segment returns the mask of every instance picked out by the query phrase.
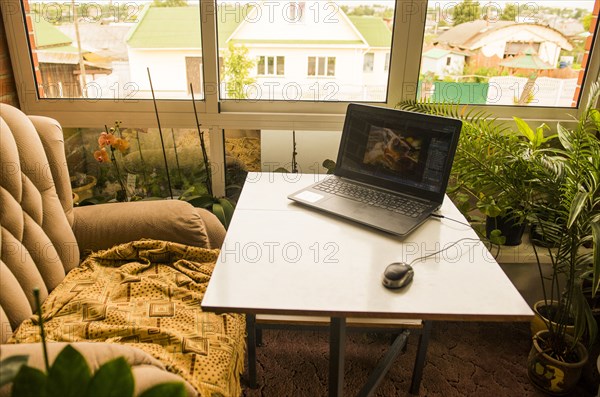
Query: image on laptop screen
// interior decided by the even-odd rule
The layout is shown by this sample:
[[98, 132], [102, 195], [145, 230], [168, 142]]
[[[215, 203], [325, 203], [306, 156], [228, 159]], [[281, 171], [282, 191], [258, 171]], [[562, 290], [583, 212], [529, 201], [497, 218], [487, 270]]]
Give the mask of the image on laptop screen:
[[345, 133], [341, 146], [338, 161], [342, 176], [351, 176], [382, 187], [398, 190], [403, 188], [422, 191], [433, 193], [443, 193], [445, 190], [455, 148], [457, 136], [455, 124], [448, 124], [447, 120], [421, 114], [416, 114], [389, 109], [375, 108], [369, 112], [361, 111], [348, 112]]

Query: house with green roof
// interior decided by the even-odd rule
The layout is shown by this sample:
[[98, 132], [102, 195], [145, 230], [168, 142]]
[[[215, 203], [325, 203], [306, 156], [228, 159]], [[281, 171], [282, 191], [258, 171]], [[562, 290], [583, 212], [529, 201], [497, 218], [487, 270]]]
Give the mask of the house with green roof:
[[[248, 88], [247, 96], [251, 99], [296, 100], [385, 100], [392, 32], [381, 18], [371, 16], [349, 17], [340, 9], [329, 10], [324, 2], [310, 1], [261, 2], [243, 4], [239, 3], [222, 3], [217, 13], [218, 43], [221, 59], [226, 55], [229, 44], [246, 47], [250, 58], [256, 62], [250, 74], [257, 81]], [[127, 37], [130, 71], [134, 81], [145, 82], [146, 68], [150, 67], [155, 90], [187, 96], [191, 82], [195, 92], [202, 89], [201, 72], [202, 61], [199, 7], [157, 7], [147, 6], [139, 17], [138, 22]]]
[[466, 61], [467, 53], [454, 50], [434, 47], [430, 49], [422, 54], [421, 69], [421, 73], [434, 73], [438, 78], [442, 79], [447, 75], [462, 75]]

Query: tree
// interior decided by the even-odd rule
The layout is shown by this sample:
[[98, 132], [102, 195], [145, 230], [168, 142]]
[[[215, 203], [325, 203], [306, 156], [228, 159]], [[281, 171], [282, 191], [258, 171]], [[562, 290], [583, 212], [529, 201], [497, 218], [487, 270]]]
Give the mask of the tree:
[[468, 0], [464, 0], [454, 7], [452, 10], [453, 27], [454, 26], [467, 22], [474, 21], [480, 19], [481, 9], [479, 1]]
[[516, 19], [518, 15], [518, 6], [512, 3], [507, 3], [505, 6], [503, 11], [500, 17], [500, 20], [509, 21], [516, 21]]
[[250, 71], [255, 65], [254, 61], [248, 58], [248, 49], [243, 45], [236, 46], [231, 40], [229, 43], [228, 50], [224, 59], [223, 66], [224, 81], [226, 82], [226, 89], [228, 98], [239, 99], [243, 99], [247, 97], [245, 87], [255, 82], [254, 78], [250, 76]]
[[591, 13], [590, 13], [582, 17], [582, 24], [585, 31], [588, 32], [590, 31], [591, 23], [593, 18], [593, 14]]

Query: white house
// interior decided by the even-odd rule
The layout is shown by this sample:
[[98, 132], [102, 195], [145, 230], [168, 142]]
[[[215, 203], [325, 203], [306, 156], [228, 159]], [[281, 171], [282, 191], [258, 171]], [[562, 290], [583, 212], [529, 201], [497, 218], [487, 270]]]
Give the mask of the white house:
[[[224, 57], [230, 42], [237, 46], [244, 45], [248, 50], [248, 56], [256, 62], [251, 74], [257, 82], [245, 88], [248, 99], [285, 100], [385, 100], [391, 43], [391, 31], [380, 17], [349, 17], [332, 3], [315, 1], [286, 1], [281, 2], [254, 2], [250, 5], [224, 4], [217, 14], [219, 49]], [[148, 5], [127, 38], [130, 68], [133, 81], [146, 82], [147, 66], [151, 69], [154, 89], [159, 95], [187, 97], [190, 82], [198, 93], [201, 89], [201, 42], [198, 6], [183, 7], [155, 8]], [[141, 83], [141, 91], [149, 89], [147, 84]], [[226, 96], [225, 90], [221, 90], [221, 95]]]
[[456, 51], [438, 48], [432, 48], [422, 54], [421, 71], [424, 74], [430, 72], [435, 74], [438, 78], [442, 79], [448, 75], [462, 75], [464, 70], [466, 54]]
[[489, 22], [484, 19], [460, 24], [443, 33], [433, 43], [442, 47], [458, 50], [469, 51], [474, 53], [480, 52], [487, 57], [497, 56], [501, 59], [520, 54], [528, 48], [533, 48], [538, 56], [545, 62], [551, 65], [558, 65], [560, 54], [562, 49], [569, 51], [573, 48], [566, 37], [560, 32], [550, 27], [532, 23], [518, 23], [510, 21], [501, 21]]

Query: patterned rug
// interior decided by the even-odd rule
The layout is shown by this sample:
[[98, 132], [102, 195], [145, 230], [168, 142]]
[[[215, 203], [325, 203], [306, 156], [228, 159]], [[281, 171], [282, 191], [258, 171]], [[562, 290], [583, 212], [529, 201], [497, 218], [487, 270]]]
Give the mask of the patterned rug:
[[[463, 323], [446, 322], [434, 324], [419, 395], [430, 397], [472, 396], [477, 397], [542, 397], [546, 395], [538, 390], [527, 380], [526, 361], [531, 344], [528, 323]], [[328, 360], [328, 333], [324, 331], [313, 331], [263, 330], [263, 346], [257, 349], [258, 389], [253, 390], [245, 387], [243, 393], [244, 397], [310, 397], [327, 396]], [[356, 395], [379, 360], [384, 354], [390, 343], [390, 336], [386, 334], [369, 334], [349, 332], [346, 348], [345, 383], [344, 395]], [[412, 396], [408, 393], [416, 351], [417, 336], [410, 336], [407, 352], [399, 356], [374, 395], [381, 397]], [[596, 371], [595, 378], [588, 372], [571, 397], [592, 397], [598, 394], [598, 376]], [[598, 352], [593, 353], [593, 366], [589, 366], [588, 370], [594, 369]]]

